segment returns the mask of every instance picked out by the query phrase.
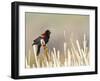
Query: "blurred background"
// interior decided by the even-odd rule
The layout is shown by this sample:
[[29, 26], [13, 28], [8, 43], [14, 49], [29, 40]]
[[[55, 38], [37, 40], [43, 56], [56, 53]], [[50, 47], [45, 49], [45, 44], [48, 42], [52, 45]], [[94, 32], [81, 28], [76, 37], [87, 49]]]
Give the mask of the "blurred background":
[[70, 48], [71, 44], [70, 46], [70, 38], [74, 40], [79, 40], [79, 42], [82, 48], [83, 38], [84, 40], [84, 33], [86, 36], [87, 44], [89, 47], [89, 16], [87, 15], [70, 14], [59, 14], [43, 13], [36, 13], [26, 12], [25, 15], [26, 35], [25, 39], [26, 43], [26, 55], [30, 49], [33, 54], [32, 49], [32, 43], [34, 39], [35, 39], [48, 29], [51, 31], [50, 39], [47, 45], [50, 51], [51, 50], [52, 50], [54, 46], [57, 49], [55, 50], [60, 50], [61, 53], [63, 53], [64, 47], [64, 43], [66, 40], [67, 46], [67, 48]]

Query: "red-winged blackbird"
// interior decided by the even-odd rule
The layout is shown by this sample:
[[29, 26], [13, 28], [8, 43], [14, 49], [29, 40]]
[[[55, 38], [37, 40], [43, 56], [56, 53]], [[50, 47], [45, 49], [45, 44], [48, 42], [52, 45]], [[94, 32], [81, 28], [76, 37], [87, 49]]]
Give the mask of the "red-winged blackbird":
[[32, 47], [33, 45], [37, 45], [37, 57], [39, 55], [41, 46], [43, 46], [43, 48], [45, 48], [47, 43], [48, 43], [50, 36], [50, 32], [51, 34], [50, 30], [46, 30], [43, 34], [40, 35], [42, 36], [40, 36], [34, 40], [33, 41]]

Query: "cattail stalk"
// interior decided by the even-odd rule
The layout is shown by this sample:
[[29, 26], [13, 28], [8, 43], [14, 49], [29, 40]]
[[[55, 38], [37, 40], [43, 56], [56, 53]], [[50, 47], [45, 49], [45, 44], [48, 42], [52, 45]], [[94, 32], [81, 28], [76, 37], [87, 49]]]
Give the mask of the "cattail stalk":
[[39, 65], [36, 53], [36, 46], [34, 45], [33, 47], [35, 60], [36, 64], [36, 67], [39, 67]]
[[[49, 49], [45, 49], [44, 52], [45, 53], [38, 56], [36, 55], [36, 51], [37, 51], [36, 47], [34, 44], [33, 49], [34, 55], [32, 54], [30, 50], [29, 51], [25, 59], [26, 59], [25, 62], [26, 60], [25, 67], [28, 68], [37, 68], [42, 67], [40, 68], [45, 67], [58, 67], [65, 66], [63, 67], [78, 66], [85, 65], [89, 65], [89, 60], [90, 62], [89, 57], [89, 52], [90, 54], [89, 49], [90, 48], [86, 46], [87, 42], [86, 40], [86, 36], [84, 34], [84, 39], [82, 43], [83, 47], [83, 48], [81, 47], [79, 41], [77, 40], [72, 40], [72, 39], [70, 40], [71, 44], [71, 47], [69, 48], [67, 47], [66, 40], [63, 44], [63, 50], [64, 48], [63, 53], [65, 54], [61, 54], [60, 50], [57, 50], [56, 52], [56, 48], [52, 48], [54, 49], [50, 51]], [[65, 31], [64, 33], [64, 39], [65, 37]]]

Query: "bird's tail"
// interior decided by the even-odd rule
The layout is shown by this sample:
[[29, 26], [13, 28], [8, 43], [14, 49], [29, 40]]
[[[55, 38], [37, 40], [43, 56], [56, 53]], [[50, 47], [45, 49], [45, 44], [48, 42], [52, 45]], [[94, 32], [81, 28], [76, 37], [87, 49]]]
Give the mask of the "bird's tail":
[[32, 46], [36, 44], [34, 43], [33, 41]]
[[36, 43], [36, 42], [33, 41], [32, 46], [37, 44]]

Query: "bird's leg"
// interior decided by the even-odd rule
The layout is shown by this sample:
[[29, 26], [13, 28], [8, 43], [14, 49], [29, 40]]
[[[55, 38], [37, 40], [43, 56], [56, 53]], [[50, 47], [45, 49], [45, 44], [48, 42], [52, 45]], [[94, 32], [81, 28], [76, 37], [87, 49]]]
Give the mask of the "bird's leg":
[[45, 42], [42, 38], [41, 41], [41, 45], [42, 45], [44, 49], [44, 53], [47, 59], [48, 62], [49, 60], [48, 51], [48, 47], [47, 47]]

